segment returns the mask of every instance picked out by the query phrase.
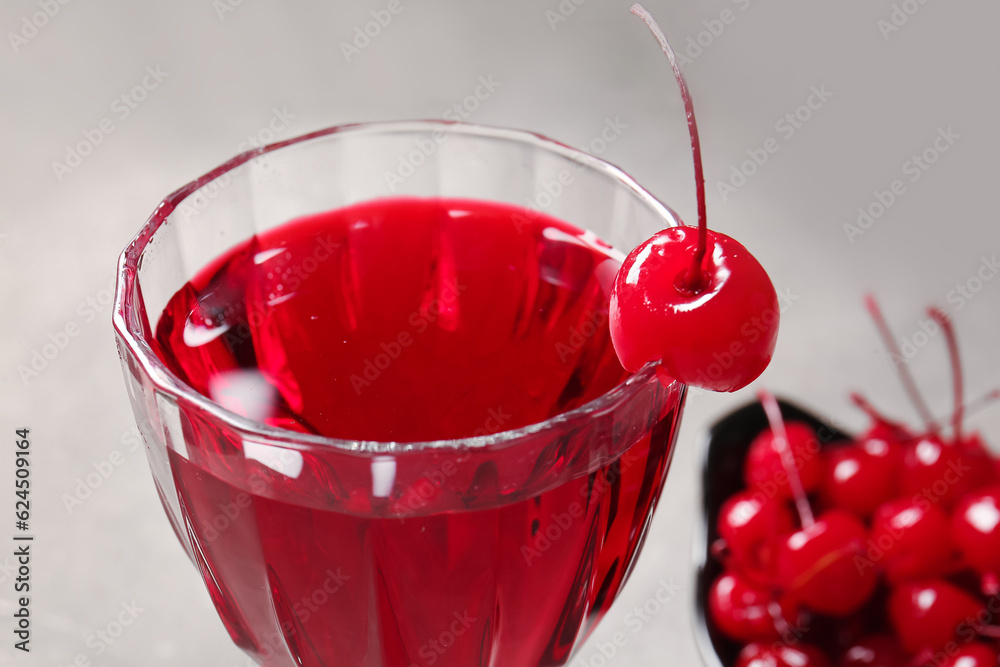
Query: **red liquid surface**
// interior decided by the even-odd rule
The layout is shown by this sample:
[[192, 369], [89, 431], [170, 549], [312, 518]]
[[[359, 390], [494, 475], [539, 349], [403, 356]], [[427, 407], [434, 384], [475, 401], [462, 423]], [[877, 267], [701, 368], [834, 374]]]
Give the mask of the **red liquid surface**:
[[[589, 452], [575, 449], [581, 441], [596, 450], [605, 445], [601, 435], [555, 434], [535, 458], [520, 460], [518, 450], [434, 453], [416, 461], [381, 457], [392, 470], [386, 489], [373, 488], [373, 458], [336, 452], [291, 452], [276, 464], [194, 409], [181, 410], [187, 452], [168, 451], [184, 525], [176, 525], [205, 579], [221, 617], [236, 643], [268, 665], [403, 667], [430, 665], [447, 667], [563, 665], [571, 650], [604, 614], [631, 570], [665, 477], [677, 424], [677, 404], [660, 396], [635, 421], [622, 453], [579, 475], [545, 484]], [[582, 406], [627, 378], [611, 346], [606, 317], [609, 289], [619, 263], [602, 241], [548, 216], [486, 201], [395, 199], [372, 202], [301, 219], [253, 238], [217, 259], [171, 299], [157, 326], [157, 352], [182, 379], [237, 413], [283, 428], [346, 439], [410, 442], [484, 435], [531, 424]]]

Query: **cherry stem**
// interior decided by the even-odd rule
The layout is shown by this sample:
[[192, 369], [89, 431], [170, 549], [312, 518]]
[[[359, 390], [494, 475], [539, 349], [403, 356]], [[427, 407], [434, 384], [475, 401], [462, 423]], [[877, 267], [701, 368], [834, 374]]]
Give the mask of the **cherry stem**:
[[895, 430], [901, 431], [905, 429], [900, 423], [888, 418], [876, 408], [859, 392], [852, 392], [849, 399], [859, 408], [864, 412], [875, 422], [883, 425]]
[[769, 391], [763, 389], [758, 392], [758, 396], [763, 406], [772, 430], [778, 440], [779, 452], [794, 498], [797, 511], [803, 528], [811, 528], [815, 523], [815, 519], [810, 506], [799, 474], [796, 468], [794, 458], [779, 405], [776, 399]]
[[869, 294], [865, 299], [866, 306], [877, 327], [885, 345], [892, 357], [897, 374], [905, 389], [911, 401], [917, 410], [928, 431], [932, 433], [937, 433], [931, 414], [919, 391], [908, 366], [902, 356], [901, 352], [874, 296]]
[[932, 307], [927, 310], [929, 315], [941, 326], [945, 336], [949, 353], [953, 380], [954, 404], [952, 423], [954, 437], [956, 441], [960, 441], [961, 437], [962, 423], [964, 411], [964, 390], [963, 373], [957, 339], [952, 322], [950, 317], [938, 308]]
[[692, 98], [674, 52], [659, 25], [647, 9], [638, 2], [631, 6], [630, 11], [644, 21], [658, 42], [669, 61], [679, 88], [684, 105], [691, 142], [695, 174], [698, 209], [698, 224], [699, 228], [698, 243], [690, 270], [684, 280], [683, 287], [693, 293], [698, 293], [703, 289], [705, 281], [702, 265], [707, 249], [707, 222], [705, 184], [702, 161], [700, 141]]
[[[883, 424], [891, 428], [902, 430], [903, 426], [897, 422], [887, 417], [876, 408], [859, 392], [852, 392], [849, 399], [860, 409], [864, 412], [875, 422]], [[963, 415], [967, 417], [975, 414], [992, 404], [1000, 400], [1000, 389], [994, 389], [968, 402], [963, 409]], [[935, 432], [941, 429], [944, 422], [952, 417], [948, 416], [932, 420], [931, 426]]]
[[[962, 411], [964, 417], [972, 416], [991, 404], [1000, 400], [1000, 389], [994, 389], [965, 404]], [[933, 425], [939, 429], [948, 418], [948, 416], [934, 420]]]

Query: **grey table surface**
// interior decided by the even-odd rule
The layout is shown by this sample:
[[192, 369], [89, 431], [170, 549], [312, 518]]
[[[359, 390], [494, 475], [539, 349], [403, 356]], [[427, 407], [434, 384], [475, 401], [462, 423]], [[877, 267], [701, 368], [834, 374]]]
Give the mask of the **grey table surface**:
[[[530, 129], [586, 149], [610, 118], [626, 128], [602, 153], [693, 222], [695, 199], [683, 111], [665, 62], [644, 27], [627, 12], [628, 3], [599, 0], [476, 2], [401, 0], [387, 25], [359, 49], [346, 48], [389, 0], [333, 3], [265, 0], [185, 0], [174, 2], [11, 0], [0, 6], [0, 143], [0, 285], [0, 665], [184, 665], [237, 667], [248, 662], [229, 639], [162, 514], [129, 411], [110, 325], [109, 299], [117, 254], [164, 195], [258, 140], [290, 137], [329, 125], [368, 120], [441, 117], [488, 76], [500, 85], [468, 118], [476, 122]], [[921, 334], [927, 304], [937, 304], [954, 315], [962, 341], [970, 395], [1000, 385], [997, 193], [1000, 149], [997, 26], [1000, 4], [983, 0], [848, 0], [831, 4], [788, 0], [649, 1], [682, 53], [703, 132], [711, 225], [738, 238], [758, 256], [787, 300], [777, 356], [759, 383], [854, 429], [865, 422], [846, 400], [848, 390], [863, 389], [891, 413], [914, 418], [862, 306], [862, 294], [874, 289], [908, 349], [910, 363], [936, 412], [947, 413], [952, 396], [942, 336]], [[623, 595], [573, 665], [601, 665], [601, 643], [624, 631], [627, 640], [607, 665], [694, 665], [692, 536], [698, 503], [700, 440], [711, 421], [753, 397], [753, 387], [731, 396], [692, 392], [670, 477], [640, 563]], [[13, 429], [33, 429], [32, 653], [13, 651]], [[662, 582], [677, 587], [677, 595], [637, 628], [627, 615], [654, 596]], [[27, 372], [33, 356], [70, 327], [77, 332], [35, 375]], [[80, 504], [67, 502], [87, 475], [107, 466], [115, 450], [111, 473]], [[994, 445], [1000, 445], [1000, 409], [972, 417]], [[126, 605], [136, 620], [109, 643], [99, 637]], [[769, 146], [765, 164], [744, 163]], [[79, 159], [67, 153], [82, 142]]]

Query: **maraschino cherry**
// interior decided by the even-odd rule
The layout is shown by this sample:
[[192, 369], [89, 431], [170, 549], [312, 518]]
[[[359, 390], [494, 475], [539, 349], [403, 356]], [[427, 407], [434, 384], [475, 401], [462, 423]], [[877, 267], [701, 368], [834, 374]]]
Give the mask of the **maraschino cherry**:
[[[895, 587], [890, 594], [887, 607], [889, 619], [903, 648], [914, 654], [927, 650], [933, 652], [940, 651], [951, 641], [955, 639], [961, 625], [968, 622], [974, 623], [981, 607], [977, 600], [961, 589], [943, 580], [934, 579], [916, 583], [906, 583]], [[970, 631], [974, 635], [976, 631], [970, 624]]]
[[905, 425], [889, 419], [877, 409], [859, 392], [852, 392], [849, 399], [858, 407], [869, 416], [873, 424], [861, 439], [881, 439], [889, 442], [900, 443], [908, 441], [913, 437]]
[[754, 642], [746, 645], [738, 656], [735, 667], [826, 667], [830, 664], [827, 659], [818, 648], [801, 642], [793, 646], [781, 644], [772, 646]]
[[[666, 374], [686, 384], [716, 391], [735, 391], [749, 384], [765, 370], [773, 355], [777, 335], [779, 306], [773, 285], [759, 262], [736, 240], [707, 228], [705, 188], [699, 136], [691, 97], [673, 51], [655, 20], [641, 4], [632, 5], [631, 11], [647, 23], [670, 62], [684, 102], [692, 144], [698, 204], [698, 227], [680, 226], [663, 230], [634, 249], [626, 258], [615, 279], [610, 300], [610, 328], [613, 345], [624, 368], [634, 373], [647, 362], [659, 362]], [[753, 336], [745, 333], [752, 324]]]
[[1000, 658], [996, 649], [986, 644], [979, 642], [975, 642], [957, 649], [954, 655], [947, 657], [946, 661], [938, 664], [942, 667], [996, 667]]
[[900, 488], [901, 493], [907, 496], [922, 495], [929, 498], [935, 503], [939, 502], [945, 507], [951, 507], [965, 492], [966, 486], [962, 471], [966, 464], [963, 460], [963, 453], [958, 447], [937, 435], [927, 434], [906, 444], [904, 448], [903, 469]]
[[1000, 592], [998, 581], [1000, 577], [1000, 485], [971, 493], [962, 499], [956, 508], [952, 517], [952, 537], [962, 553], [965, 562], [985, 578], [983, 587], [988, 594], [995, 595]]
[[877, 576], [872, 568], [859, 568], [854, 561], [866, 553], [867, 530], [863, 523], [851, 513], [837, 509], [829, 510], [816, 519], [813, 515], [800, 478], [793, 462], [786, 428], [776, 399], [768, 391], [760, 391], [759, 395], [785, 463], [785, 468], [801, 522], [802, 528], [782, 538], [777, 557], [776, 580], [782, 588], [783, 598], [794, 611], [800, 604], [815, 612], [842, 618], [860, 609], [871, 597], [878, 583]]
[[872, 548], [878, 550], [878, 554], [871, 554], [874, 558], [874, 565], [884, 572], [889, 583], [895, 583], [945, 575], [955, 561], [948, 516], [939, 506], [932, 504], [925, 498], [908, 498], [904, 497], [887, 502], [877, 509], [872, 520], [871, 540]]
[[905, 667], [908, 661], [906, 656], [894, 638], [888, 635], [873, 635], [859, 641], [847, 649], [837, 667]]
[[[805, 423], [792, 421], [785, 424], [785, 440], [781, 440], [773, 428], [760, 433], [752, 442], [744, 464], [744, 479], [749, 488], [763, 490], [766, 494], [792, 500], [795, 496], [791, 478], [786, 467], [791, 465], [797, 473], [803, 491], [810, 492], [817, 488], [821, 478], [822, 466], [819, 441], [814, 430]], [[792, 461], [783, 460], [782, 448], [787, 445]]]
[[788, 601], [801, 604], [818, 613], [836, 617], [845, 617], [860, 609], [871, 597], [878, 583], [876, 572], [871, 568], [859, 568], [855, 558], [864, 556], [866, 550], [867, 532], [863, 523], [851, 513], [834, 509], [824, 513], [812, 524], [786, 537], [778, 556], [777, 572]]
[[[950, 318], [938, 309], [932, 307], [928, 312], [944, 332], [950, 353], [955, 399], [954, 413], [952, 418], [953, 438], [946, 440], [941, 434], [941, 425], [934, 420], [900, 352], [893, 335], [874, 297], [870, 295], [866, 299], [866, 305], [893, 359], [899, 377], [924, 423], [925, 433], [905, 441], [902, 474], [900, 478], [900, 493], [906, 497], [921, 496], [949, 508], [966, 493], [996, 480], [996, 472], [977, 435], [965, 439], [962, 434], [962, 421], [965, 410], [963, 403], [963, 381], [957, 341]], [[968, 465], [974, 458], [976, 465]]]
[[[954, 402], [952, 421], [953, 441], [958, 451], [965, 460], [965, 465], [960, 468], [963, 472], [962, 478], [956, 486], [965, 494], [1000, 482], [991, 457], [980, 435], [974, 432], [966, 435], [963, 429], [963, 419], [967, 411], [964, 402], [964, 392], [963, 371], [958, 342], [951, 318], [941, 310], [932, 307], [927, 312], [942, 329], [947, 343], [952, 371]], [[986, 395], [987, 403], [995, 392]]]
[[785, 503], [758, 493], [740, 492], [731, 497], [723, 504], [718, 517], [717, 528], [720, 540], [713, 548], [717, 555], [745, 575], [749, 581], [761, 586], [770, 586], [774, 579], [774, 570], [775, 547], [778, 537], [786, 534], [794, 528], [794, 520], [791, 512]]
[[708, 610], [713, 621], [728, 637], [741, 641], [766, 641], [778, 639], [779, 635], [772, 614], [771, 607], [778, 604], [768, 591], [756, 587], [735, 572], [727, 572], [715, 580], [710, 588], [708, 596]]
[[820, 487], [820, 496], [825, 506], [841, 508], [853, 512], [861, 518], [867, 518], [883, 503], [895, 495], [899, 484], [899, 473], [902, 465], [903, 449], [899, 443], [890, 438], [869, 436], [849, 445], [828, 448], [823, 455], [824, 469]]

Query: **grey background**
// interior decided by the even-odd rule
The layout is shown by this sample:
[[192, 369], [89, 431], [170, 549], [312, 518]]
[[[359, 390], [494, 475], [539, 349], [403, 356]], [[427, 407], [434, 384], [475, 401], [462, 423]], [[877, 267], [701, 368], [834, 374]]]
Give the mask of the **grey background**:
[[[585, 148], [611, 117], [629, 127], [603, 154], [693, 222], [696, 208], [683, 111], [667, 66], [653, 40], [623, 2], [587, 0], [552, 28], [558, 0], [488, 2], [402, 1], [403, 10], [349, 64], [341, 49], [387, 0], [342, 3], [212, 0], [160, 3], [113, 0], [68, 3], [15, 52], [9, 36], [41, 9], [37, 2], [11, 0], [0, 6], [0, 146], [0, 308], [0, 567], [11, 565], [13, 429], [32, 427], [34, 488], [33, 653], [12, 657], [12, 579], [0, 568], [0, 665], [108, 665], [246, 665], [247, 659], [231, 645], [194, 568], [187, 562], [160, 509], [143, 454], [131, 446], [132, 423], [114, 347], [107, 302], [117, 254], [164, 195], [231, 156], [269, 124], [276, 108], [294, 116], [279, 139], [347, 121], [436, 117], [474, 91], [478, 77], [491, 75], [502, 85], [469, 120], [536, 131]], [[765, 264], [779, 290], [795, 296], [783, 317], [777, 356], [760, 383], [855, 429], [865, 422], [846, 400], [848, 390], [862, 388], [888, 411], [913, 418], [861, 305], [862, 294], [876, 289], [899, 336], [920, 344], [910, 362], [937, 414], [949, 411], [951, 397], [943, 340], [918, 334], [926, 305], [938, 303], [957, 318], [972, 396], [997, 386], [1000, 357], [997, 336], [1000, 279], [985, 281], [971, 300], [948, 298], [949, 292], [971, 280], [1000, 247], [995, 207], [1000, 149], [997, 26], [1000, 6], [987, 0], [907, 0], [911, 14], [898, 30], [884, 35], [877, 22], [891, 19], [894, 1], [873, 0], [820, 3], [783, 0], [650, 1], [649, 5], [681, 52], [727, 8], [732, 20], [686, 68], [703, 132], [710, 225], [740, 239]], [[697, 469], [703, 429], [714, 419], [753, 396], [750, 388], [735, 395], [692, 394], [671, 475], [643, 557], [624, 595], [574, 664], [597, 665], [598, 643], [622, 631], [629, 639], [610, 665], [697, 664], [693, 638], [691, 540], [698, 496]], [[724, 202], [716, 185], [771, 136], [781, 148]], [[843, 228], [898, 178], [906, 192], [852, 244]], [[61, 181], [51, 164], [109, 117], [115, 129]], [[932, 145], [939, 127], [961, 136], [915, 183], [903, 171], [905, 161]], [[624, 617], [671, 577], [680, 593], [636, 633]], [[23, 379], [17, 369], [70, 323], [81, 330], [37, 376]], [[63, 499], [116, 449], [122, 462], [79, 507], [69, 513]], [[89, 637], [133, 600], [143, 611], [101, 656]], [[142, 81], [146, 66], [160, 67], [167, 77], [124, 119], [112, 104]], [[775, 124], [807, 101], [812, 85], [834, 94], [788, 139]], [[994, 445], [1000, 444], [1000, 409], [973, 418]]]

